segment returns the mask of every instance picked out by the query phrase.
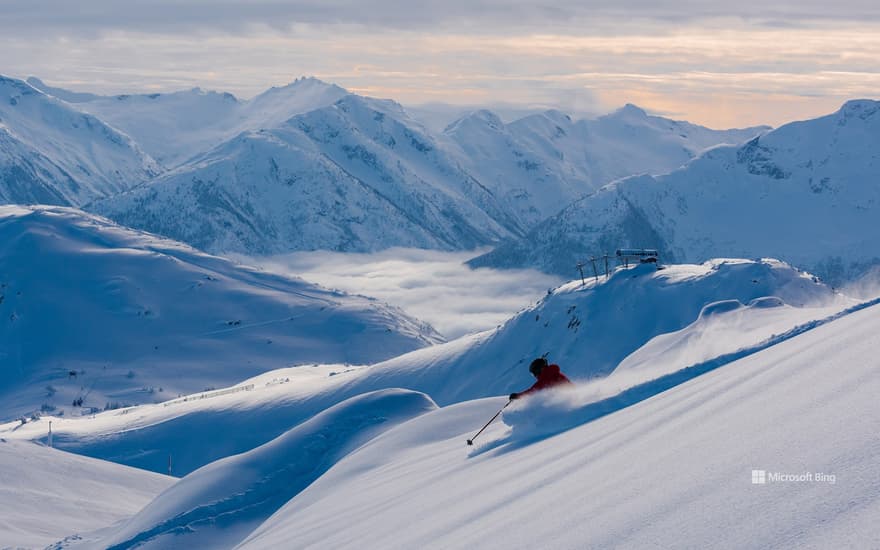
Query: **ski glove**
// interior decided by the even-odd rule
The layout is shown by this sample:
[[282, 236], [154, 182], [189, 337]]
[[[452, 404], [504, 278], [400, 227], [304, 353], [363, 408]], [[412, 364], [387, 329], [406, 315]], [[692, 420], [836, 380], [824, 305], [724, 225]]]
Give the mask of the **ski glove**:
[[519, 394], [515, 392], [513, 393], [511, 393], [509, 397], [510, 400], [514, 400], [519, 398]]

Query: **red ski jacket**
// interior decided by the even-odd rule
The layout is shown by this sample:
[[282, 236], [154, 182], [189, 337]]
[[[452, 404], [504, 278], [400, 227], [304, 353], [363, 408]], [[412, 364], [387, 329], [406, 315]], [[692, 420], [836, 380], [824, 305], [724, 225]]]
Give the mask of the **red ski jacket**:
[[530, 388], [522, 392], [515, 394], [518, 398], [541, 390], [560, 385], [571, 385], [572, 383], [561, 371], [559, 366], [555, 364], [551, 364], [542, 369], [539, 373], [537, 380]]

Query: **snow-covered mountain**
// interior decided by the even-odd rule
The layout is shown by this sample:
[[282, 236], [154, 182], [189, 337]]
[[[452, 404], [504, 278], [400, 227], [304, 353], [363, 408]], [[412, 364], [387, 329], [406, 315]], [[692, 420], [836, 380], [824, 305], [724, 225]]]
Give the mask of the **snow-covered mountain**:
[[28, 82], [129, 134], [168, 171], [126, 197], [112, 198], [94, 209], [134, 227], [147, 229], [216, 252], [264, 253], [320, 249], [364, 251], [396, 246], [467, 250], [521, 234], [583, 195], [616, 178], [639, 173], [664, 173], [681, 165], [707, 146], [745, 141], [766, 128], [718, 131], [652, 116], [631, 105], [603, 118], [576, 121], [557, 111], [528, 116], [506, 125], [492, 112], [480, 111], [457, 120], [442, 133], [430, 132], [396, 103], [350, 95], [343, 89], [313, 78], [301, 78], [286, 86], [271, 89], [245, 102], [229, 94], [194, 90], [165, 94], [102, 96], [61, 90], [32, 77]]
[[[747, 307], [729, 300], [705, 304], [691, 324], [653, 337], [606, 379], [582, 380], [578, 387], [517, 402], [469, 448], [464, 442], [507, 401], [504, 397], [471, 400], [462, 393], [438, 410], [425, 395], [401, 390], [360, 393], [369, 384], [355, 384], [354, 398], [346, 400], [343, 379], [425, 386], [448, 398], [467, 382], [461, 372], [448, 367], [444, 375], [421, 377], [423, 369], [436, 372], [449, 350], [408, 355], [413, 369], [383, 367], [288, 369], [246, 381], [253, 389], [164, 406], [152, 405], [80, 418], [55, 419], [56, 444], [69, 445], [74, 436], [84, 442], [105, 431], [104, 448], [132, 454], [188, 457], [191, 451], [235, 443], [221, 434], [235, 433], [239, 439], [281, 428], [277, 439], [250, 452], [222, 459], [188, 475], [125, 524], [67, 538], [57, 548], [104, 548], [114, 543], [190, 541], [214, 548], [232, 548], [250, 528], [243, 549], [325, 544], [335, 547], [473, 547], [486, 528], [503, 540], [509, 529], [519, 530], [517, 539], [537, 548], [549, 535], [534, 521], [532, 503], [552, 500], [559, 509], [556, 541], [560, 547], [606, 546], [616, 539], [626, 548], [653, 539], [705, 548], [718, 533], [695, 528], [730, 517], [729, 503], [754, 498], [750, 475], [753, 468], [789, 472], [812, 471], [836, 476], [835, 495], [787, 488], [782, 484], [766, 488], [785, 492], [783, 497], [766, 496], [766, 506], [753, 514], [753, 506], [736, 506], [738, 520], [751, 525], [756, 517], [789, 517], [790, 509], [817, 510], [810, 525], [832, 505], [835, 525], [845, 527], [851, 543], [869, 541], [873, 524], [861, 520], [875, 498], [870, 466], [875, 454], [870, 421], [877, 413], [876, 374], [869, 359], [876, 344], [878, 309], [862, 303], [841, 311], [842, 303], [816, 308], [800, 302], [827, 299], [828, 288], [776, 262], [731, 261], [650, 271], [648, 265], [618, 272], [610, 281], [591, 285], [569, 284], [545, 300], [543, 312], [551, 321], [544, 331], [572, 334], [598, 326], [592, 319], [571, 323], [572, 305], [627, 306], [604, 321], [628, 318], [634, 333], [646, 336], [678, 325], [653, 326], [654, 315], [671, 321], [676, 306], [694, 304], [708, 296], [777, 294], [751, 300]], [[0, 426], [0, 437], [45, 439], [46, 418], [18, 426]], [[733, 546], [766, 545], [774, 539], [764, 528], [742, 529]], [[601, 528], [578, 529], [585, 499], [619, 503], [610, 508], [590, 503], [590, 517], [602, 518]], [[467, 374], [479, 384], [499, 377], [500, 366], [472, 364]], [[536, 339], [524, 323], [534, 318], [529, 311], [500, 331]], [[672, 507], [678, 515], [658, 526], [643, 519]], [[640, 504], [637, 517], [620, 512], [634, 496]], [[813, 531], [810, 540], [830, 542], [841, 538]], [[566, 373], [577, 372], [576, 352], [565, 365]], [[690, 522], [696, 527], [685, 532], [667, 527]], [[290, 500], [267, 520], [263, 519], [286, 497]], [[502, 373], [516, 385], [522, 382], [511, 372]], [[402, 516], [413, 529], [398, 530]], [[683, 509], [679, 500], [697, 494]]]
[[101, 99], [105, 97], [100, 95], [87, 92], [80, 92], [69, 90], [63, 88], [50, 86], [37, 77], [31, 76], [26, 79], [27, 83], [36, 89], [69, 103], [79, 103]]
[[206, 255], [181, 244], [116, 226], [109, 221], [69, 208], [1, 206], [0, 211], [0, 364], [2, 368], [0, 417], [7, 418], [37, 410], [76, 413], [93, 408], [164, 401], [181, 394], [228, 385], [274, 368], [310, 362], [370, 363], [443, 340], [430, 327], [372, 299], [327, 290], [300, 280], [269, 274]]
[[322, 475], [337, 462], [375, 437], [411, 419], [438, 408], [429, 398], [422, 393], [391, 389], [361, 395], [329, 408], [256, 449], [211, 463], [186, 476], [120, 527], [109, 534], [99, 533], [64, 546], [68, 548], [127, 548], [138, 546], [157, 548], [178, 548], [184, 545], [196, 548], [232, 548], [293, 497]]
[[169, 236], [209, 251], [263, 254], [294, 250], [325, 249], [347, 251], [369, 251], [395, 246], [446, 249], [471, 249], [523, 231], [491, 193], [469, 174], [395, 103], [349, 95], [330, 106], [294, 117], [274, 129], [243, 133], [184, 166], [134, 190], [91, 205], [90, 209], [125, 225]]
[[[296, 250], [370, 251], [395, 246], [446, 249], [470, 249], [519, 234], [612, 177], [642, 170], [663, 171], [679, 165], [705, 146], [752, 136], [761, 129], [719, 132], [649, 116], [633, 107], [594, 121], [572, 121], [560, 113], [547, 113], [506, 125], [486, 110], [460, 120], [440, 136], [433, 136], [395, 103], [349, 95], [331, 105], [297, 116], [274, 128], [243, 133], [142, 187], [95, 204], [89, 208], [126, 225], [162, 234], [213, 252], [274, 253]], [[247, 104], [253, 109], [275, 96], [290, 97], [286, 89], [273, 89]], [[630, 147], [630, 164], [619, 163]]]
[[330, 106], [350, 94], [346, 90], [334, 84], [327, 83], [313, 77], [302, 77], [287, 85], [278, 87], [273, 87], [266, 91], [243, 103], [239, 116], [244, 122], [239, 126], [239, 130], [272, 128], [282, 125], [294, 116]]
[[[521, 390], [533, 383], [526, 366], [534, 357], [546, 353], [578, 382], [604, 377], [621, 365], [634, 372], [619, 382], [611, 380], [611, 389], [660, 371], [664, 374], [760, 343], [800, 325], [831, 316], [855, 303], [786, 265], [773, 261], [725, 260], [699, 265], [674, 266], [658, 271], [651, 266], [619, 271], [607, 281], [566, 284], [496, 329], [407, 353], [371, 366], [352, 368], [337, 365], [286, 368], [265, 373], [238, 384], [232, 393], [209, 393], [207, 397], [128, 409], [126, 415], [115, 411], [92, 418], [55, 419], [56, 447], [161, 472], [167, 467], [167, 452], [174, 453], [175, 472], [187, 473], [223, 456], [245, 452], [283, 434], [287, 429], [346, 399], [369, 392], [391, 388], [404, 388], [425, 393], [441, 406]], [[16, 427], [17, 437], [45, 437], [47, 418]], [[652, 369], [643, 368], [644, 356], [637, 353], [650, 342]], [[237, 437], [223, 437], [233, 426]], [[0, 437], [7, 436], [0, 426]]]
[[231, 94], [195, 89], [163, 94], [140, 94], [109, 96], [100, 96], [89, 101], [76, 103], [75, 107], [98, 117], [131, 136], [165, 168], [175, 165], [215, 145], [234, 132], [233, 125], [241, 108], [240, 101]]
[[[126, 137], [71, 106], [103, 105], [177, 167], [132, 189], [91, 182], [78, 200], [125, 223], [176, 236], [208, 249], [263, 253], [295, 249], [373, 250], [399, 244], [446, 249], [465, 248], [521, 235], [577, 185], [599, 185], [616, 170], [652, 173], [661, 162], [688, 163], [668, 175], [630, 176], [602, 188], [477, 262], [537, 266], [574, 276], [574, 261], [623, 246], [659, 247], [665, 265], [639, 264], [562, 285], [494, 329], [446, 343], [430, 327], [385, 304], [240, 265], [70, 207], [0, 205], [0, 419], [19, 418], [0, 425], [0, 547], [50, 545], [55, 550], [122, 548], [409, 548], [880, 547], [878, 455], [880, 298], [860, 303], [806, 272], [774, 259], [718, 259], [692, 264], [671, 262], [731, 256], [778, 256], [837, 282], [880, 262], [878, 234], [880, 102], [850, 101], [835, 115], [788, 125], [737, 145], [702, 148], [741, 138], [650, 116], [631, 106], [601, 119], [574, 122], [553, 111], [505, 125], [489, 112], [475, 113], [433, 136], [394, 102], [362, 98], [308, 79], [246, 101], [204, 92], [107, 98], [0, 79], [0, 89], [20, 90], [0, 103], [0, 160], [10, 159], [2, 189], [27, 189], [35, 200], [72, 201], [60, 191], [83, 190], [67, 170], [81, 160], [90, 174], [130, 158], [105, 152], [104, 133]], [[510, 402], [507, 395], [533, 384], [526, 365], [540, 354], [559, 364], [575, 384]], [[152, 115], [167, 133], [183, 135], [177, 150], [146, 124]], [[83, 120], [94, 121], [94, 135], [73, 132]], [[124, 468], [119, 464], [184, 476], [179, 479]], [[474, 434], [495, 414], [497, 418], [470, 447]]]
[[718, 256], [747, 257], [775, 256], [836, 283], [858, 276], [868, 267], [880, 263], [880, 243], [875, 237], [880, 229], [880, 102], [856, 99], [845, 104], [838, 112], [817, 119], [788, 124], [739, 146], [725, 146], [712, 149], [682, 168], [662, 177], [640, 176], [618, 181], [580, 200], [538, 226], [524, 238], [504, 245], [470, 263], [475, 266], [534, 267], [553, 273], [573, 275], [575, 262], [623, 247], [659, 248], [662, 258], [670, 262], [699, 261]]
[[[136, 177], [116, 166], [121, 160], [99, 154], [105, 168], [118, 170], [126, 185], [99, 194], [91, 193], [72, 201], [57, 197], [54, 189], [72, 187], [62, 139], [53, 149], [28, 155], [30, 165], [8, 176], [9, 202], [61, 202], [79, 205], [109, 196], [92, 209], [127, 225], [156, 232], [214, 252], [268, 253], [319, 249], [369, 251], [395, 246], [447, 249], [470, 249], [520, 235], [578, 198], [613, 179], [642, 172], [663, 173], [678, 166], [709, 145], [742, 141], [765, 129], [718, 131], [650, 116], [633, 105], [594, 120], [575, 120], [554, 110], [506, 124], [486, 110], [461, 118], [440, 135], [428, 130], [394, 102], [364, 98], [313, 78], [302, 78], [242, 102], [230, 94], [193, 90], [164, 94], [101, 96], [68, 91], [32, 78], [20, 84], [45, 99], [91, 120], [101, 119], [128, 134], [160, 164], [151, 164], [148, 177]], [[120, 192], [150, 179], [130, 194], [120, 196]], [[39, 172], [40, 178], [21, 175]]]
[[149, 179], [158, 173], [158, 165], [127, 136], [112, 128], [94, 116], [78, 111], [65, 102], [45, 94], [23, 81], [0, 76], [0, 203], [41, 203], [78, 206], [99, 198], [119, 193]]
[[[287, 546], [346, 548], [629, 548], [874, 548], [880, 541], [880, 503], [876, 464], [878, 448], [874, 419], [880, 414], [880, 383], [874, 358], [880, 332], [880, 308], [875, 305], [693, 378], [684, 377], [667, 392], [644, 386], [642, 400], [630, 405], [609, 400], [600, 416], [583, 416], [564, 391], [551, 408], [552, 395], [516, 403], [482, 437], [486, 438], [469, 452], [464, 440], [506, 403], [506, 398], [473, 401], [429, 412], [380, 436], [347, 457], [281, 509], [236, 548], [258, 550]], [[551, 428], [560, 419], [570, 422], [564, 431]]]
[[[562, 286], [495, 329], [402, 355], [339, 379], [346, 394], [352, 395], [385, 387], [403, 387], [427, 393], [440, 405], [519, 391], [534, 382], [527, 368], [533, 358], [547, 354], [548, 359], [558, 363], [573, 380], [581, 381], [605, 377], [657, 336], [685, 331], [688, 339], [699, 340], [707, 321], [720, 311], [746, 317], [752, 333], [737, 324], [724, 336], [710, 349], [718, 355], [754, 344], [803, 322], [828, 316], [854, 303], [848, 298], [834, 294], [829, 287], [779, 261], [714, 260], [701, 265], [675, 265], [659, 271], [651, 265], [619, 270], [607, 280], [591, 281], [584, 285], [578, 280]], [[710, 358], [658, 354], [664, 364], [679, 368]], [[782, 319], [763, 315], [772, 308]], [[767, 297], [775, 297], [772, 304], [762, 302]]]
[[175, 482], [176, 478], [56, 450], [29, 442], [0, 439], [0, 469], [3, 473], [3, 482], [0, 486], [0, 542], [6, 548], [42, 548], [76, 531], [98, 529], [127, 518], [137, 512]]
[[628, 105], [614, 113], [595, 119], [574, 120], [560, 111], [548, 111], [504, 124], [498, 116], [485, 110], [475, 112], [451, 124], [444, 132], [459, 148], [469, 171], [503, 200], [529, 229], [585, 194], [611, 181], [635, 174], [663, 174], [678, 168], [707, 148], [725, 143], [740, 144], [769, 129], [765, 127], [720, 131], [654, 116], [633, 105]]
[[165, 167], [174, 167], [196, 155], [210, 149], [242, 132], [276, 127], [295, 115], [330, 105], [347, 94], [343, 88], [312, 78], [301, 78], [286, 86], [273, 88], [247, 101], [241, 101], [231, 94], [195, 89], [171, 93], [138, 94], [109, 96], [79, 93], [48, 86], [38, 79], [32, 78], [28, 81], [37, 88], [66, 101], [122, 130], [135, 139], [139, 145]]

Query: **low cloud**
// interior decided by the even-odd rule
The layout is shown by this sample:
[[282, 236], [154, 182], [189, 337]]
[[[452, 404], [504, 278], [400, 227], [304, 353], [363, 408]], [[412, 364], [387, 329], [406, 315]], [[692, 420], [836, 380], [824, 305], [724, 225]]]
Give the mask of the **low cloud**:
[[561, 283], [562, 279], [532, 270], [513, 270], [471, 269], [462, 263], [475, 256], [477, 252], [443, 252], [412, 249], [391, 249], [373, 254], [360, 254], [325, 252], [304, 252], [261, 258], [237, 256], [235, 260], [276, 272], [298, 276], [326, 287], [374, 297], [399, 307], [416, 317], [430, 323], [448, 339], [494, 327], [529, 305], [546, 293], [548, 289]]

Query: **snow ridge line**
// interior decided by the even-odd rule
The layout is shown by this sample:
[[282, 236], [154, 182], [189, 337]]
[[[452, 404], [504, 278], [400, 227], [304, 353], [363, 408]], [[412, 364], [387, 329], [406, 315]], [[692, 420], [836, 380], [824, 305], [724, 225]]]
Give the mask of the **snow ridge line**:
[[364, 443], [358, 439], [358, 434], [371, 434], [365, 441], [381, 432], [388, 419], [385, 415], [366, 412], [347, 418], [342, 424], [336, 423], [325, 426], [311, 434], [302, 441], [301, 447], [307, 455], [299, 462], [282, 463], [276, 468], [266, 473], [251, 486], [240, 492], [223, 496], [216, 500], [204, 503], [153, 526], [107, 548], [107, 550], [127, 550], [155, 540], [164, 535], [192, 532], [194, 527], [209, 524], [223, 525], [226, 517], [231, 525], [236, 522], [235, 515], [252, 520], [269, 510], [266, 518], [305, 489], [336, 463]]
[[245, 386], [236, 387], [193, 395], [168, 401], [163, 403], [164, 407], [181, 403], [209, 398], [212, 398], [244, 391], [249, 391], [254, 389], [254, 384], [250, 384]]
[[[757, 344], [704, 361], [629, 388], [611, 397], [591, 403], [577, 410], [577, 419], [573, 422], [543, 430], [541, 434], [530, 435], [508, 447], [507, 451], [536, 440], [577, 427], [641, 402], [709, 372], [738, 360], [752, 355], [848, 315], [880, 304], [880, 297], [850, 307], [824, 318], [811, 321], [792, 328], [785, 332], [767, 339]], [[493, 448], [510, 440], [510, 436], [489, 448]]]

